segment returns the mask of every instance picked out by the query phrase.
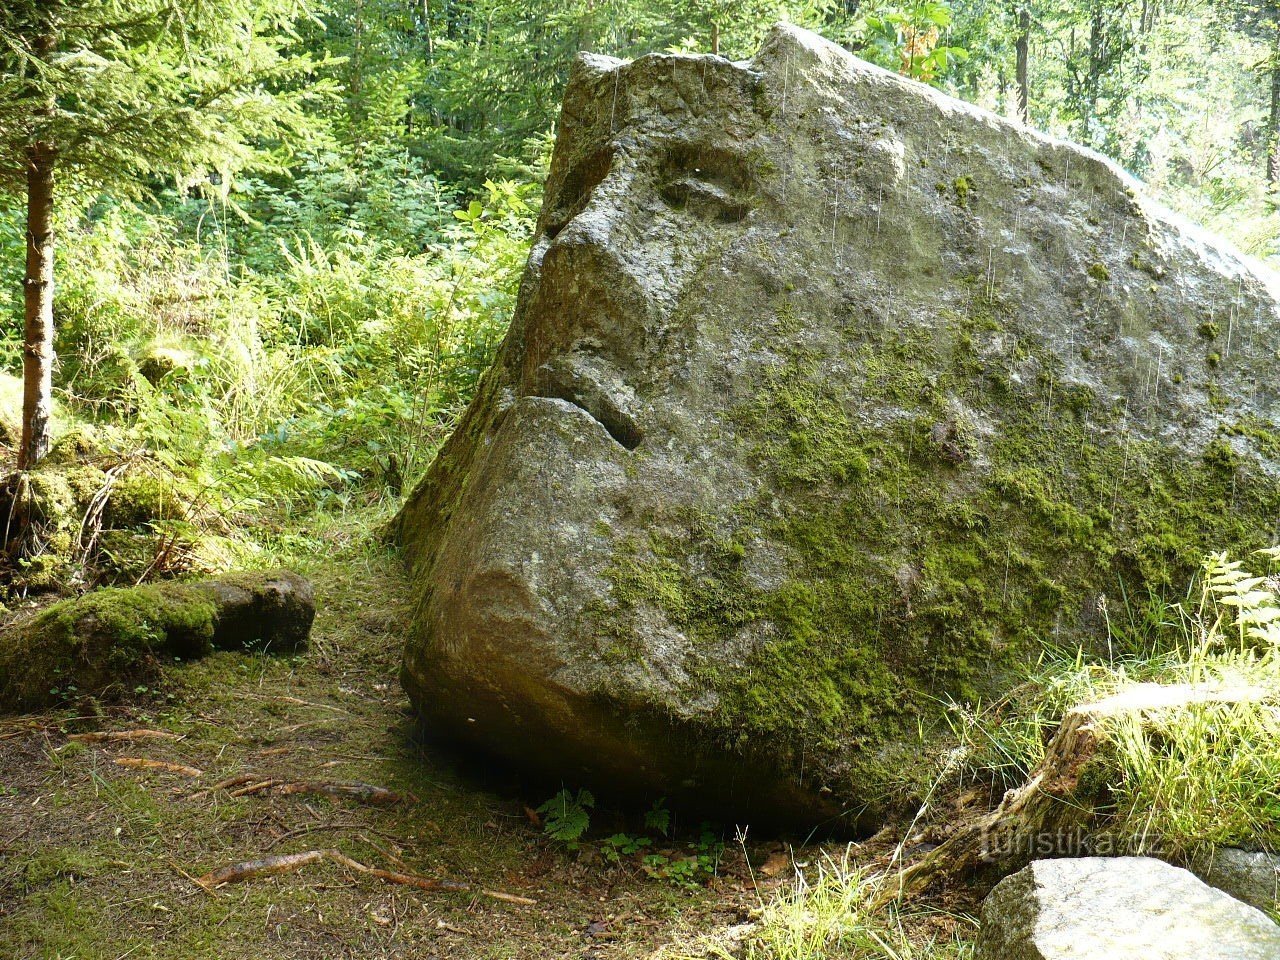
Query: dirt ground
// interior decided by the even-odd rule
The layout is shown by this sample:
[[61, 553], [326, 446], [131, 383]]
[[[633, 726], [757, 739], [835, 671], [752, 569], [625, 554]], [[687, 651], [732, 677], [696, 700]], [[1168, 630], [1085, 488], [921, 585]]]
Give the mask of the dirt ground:
[[[299, 564], [317, 585], [319, 610], [311, 648], [293, 658], [223, 653], [197, 663], [174, 665], [155, 689], [139, 689], [129, 705], [86, 706], [0, 720], [0, 956], [65, 960], [228, 957], [283, 958], [630, 958], [743, 919], [772, 883], [747, 870], [743, 849], [730, 840], [715, 880], [689, 888], [644, 875], [638, 857], [609, 865], [594, 844], [574, 853], [544, 836], [527, 811], [548, 798], [515, 778], [422, 745], [396, 675], [407, 615], [404, 586], [394, 560], [371, 547], [336, 541], [325, 561]], [[476, 892], [425, 891], [381, 881], [327, 859], [294, 872], [206, 890], [192, 879], [239, 861], [330, 848], [367, 866], [463, 883], [537, 901], [520, 905]], [[232, 796], [267, 780], [373, 784], [398, 794], [398, 802], [380, 805], [349, 797], [260, 789]], [[69, 739], [75, 733], [153, 729], [173, 736], [110, 742]], [[752, 860], [778, 862], [781, 844], [748, 844]], [[137, 759], [190, 767], [187, 772], [139, 765]], [[610, 828], [611, 813], [600, 811], [592, 833]]]

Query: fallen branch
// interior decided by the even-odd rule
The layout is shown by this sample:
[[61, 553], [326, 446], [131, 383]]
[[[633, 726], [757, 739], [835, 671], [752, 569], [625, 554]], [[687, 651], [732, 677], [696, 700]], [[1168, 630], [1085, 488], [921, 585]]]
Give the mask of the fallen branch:
[[317, 782], [308, 781], [282, 784], [271, 789], [283, 795], [302, 794], [322, 794], [338, 797], [350, 797], [374, 805], [393, 805], [401, 802], [406, 798], [401, 795], [382, 787], [360, 782], [353, 783]]
[[119, 742], [129, 742], [139, 740], [157, 739], [168, 740], [181, 740], [180, 736], [164, 731], [145, 729], [119, 731], [102, 731], [70, 734], [66, 737], [70, 741], [90, 743]]
[[253, 781], [256, 776], [252, 774], [241, 774], [223, 780], [209, 787], [194, 792], [188, 795], [186, 799], [197, 799], [215, 791], [225, 790], [245, 784]]
[[146, 770], [155, 770], [183, 775], [188, 777], [197, 778], [203, 775], [203, 771], [197, 768], [181, 764], [142, 758], [122, 757], [112, 761], [117, 765], [128, 768]]
[[362, 864], [333, 849], [317, 849], [300, 853], [275, 856], [233, 864], [210, 872], [194, 881], [208, 892], [223, 884], [244, 882], [259, 877], [294, 872], [306, 866], [328, 859], [358, 873], [376, 878], [385, 882], [431, 892], [452, 892], [478, 894], [494, 899], [519, 905], [535, 905], [537, 900], [490, 889], [478, 887], [468, 883], [430, 878], [380, 869]]

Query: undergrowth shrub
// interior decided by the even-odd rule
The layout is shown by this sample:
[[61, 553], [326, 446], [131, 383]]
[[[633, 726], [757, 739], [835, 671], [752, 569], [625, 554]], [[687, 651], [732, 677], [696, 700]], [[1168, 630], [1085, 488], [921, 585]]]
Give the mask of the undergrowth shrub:
[[[401, 180], [398, 205], [415, 207], [404, 235], [360, 228], [373, 209], [358, 197], [326, 212], [319, 199], [259, 185], [257, 210], [278, 218], [269, 226], [230, 218], [226, 201], [169, 201], [155, 210], [103, 202], [68, 203], [59, 226], [55, 390], [77, 439], [72, 455], [105, 470], [127, 463], [129, 472], [153, 474], [180, 494], [183, 508], [122, 535], [106, 530], [94, 549], [138, 558], [109, 567], [145, 577], [200, 568], [191, 550], [199, 543], [252, 549], [309, 511], [340, 510], [396, 497], [416, 481], [470, 398], [506, 330], [541, 195], [538, 182], [490, 181], [481, 197], [454, 211], [433, 183]], [[0, 361], [11, 374], [21, 372], [21, 301], [6, 294], [0, 308], [13, 318], [0, 342]], [[19, 209], [0, 207], [0, 247], [6, 275], [23, 259]], [[81, 559], [44, 557], [41, 570], [88, 569]], [[317, 228], [279, 240], [287, 223]], [[413, 172], [390, 157], [386, 169], [407, 177]], [[243, 241], [270, 235], [271, 248]], [[315, 170], [315, 188], [329, 180]]]

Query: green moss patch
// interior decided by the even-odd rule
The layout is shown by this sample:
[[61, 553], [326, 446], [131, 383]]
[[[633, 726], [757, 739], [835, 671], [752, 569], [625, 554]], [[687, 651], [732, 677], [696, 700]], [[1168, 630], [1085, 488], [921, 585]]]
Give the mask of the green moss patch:
[[0, 638], [0, 709], [35, 710], [67, 697], [120, 695], [154, 680], [162, 663], [204, 657], [216, 647], [244, 649], [260, 646], [294, 650], [307, 636], [314, 614], [309, 584], [294, 575], [278, 571], [263, 573], [241, 573], [202, 583], [163, 583], [130, 588], [107, 588], [52, 605], [8, 627]]
[[[1103, 636], [1097, 606], [1105, 593], [1128, 604], [1137, 619], [1149, 597], [1182, 585], [1208, 547], [1260, 547], [1280, 513], [1280, 490], [1232, 446], [1232, 434], [1248, 436], [1265, 453], [1272, 433], [1256, 422], [1223, 429], [1197, 459], [1136, 435], [1121, 410], [1099, 403], [1087, 387], [1061, 387], [1056, 358], [1034, 342], [999, 335], [989, 302], [975, 301], [970, 317], [954, 317], [941, 331], [909, 329], [850, 335], [839, 356], [791, 337], [771, 340], [776, 359], [762, 365], [753, 399], [732, 411], [733, 425], [763, 487], [728, 518], [692, 517], [676, 527], [655, 522], [648, 540], [620, 542], [609, 570], [613, 603], [597, 613], [615, 656], [629, 656], [628, 627], [638, 610], [656, 608], [694, 642], [690, 682], [717, 695], [710, 723], [730, 748], [764, 737], [791, 744], [796, 759], [820, 749], [857, 757], [851, 776], [885, 776], [876, 748], [938, 727], [946, 700], [976, 702], [998, 690], [1002, 679], [1052, 636]], [[750, 574], [781, 560], [782, 579]]]

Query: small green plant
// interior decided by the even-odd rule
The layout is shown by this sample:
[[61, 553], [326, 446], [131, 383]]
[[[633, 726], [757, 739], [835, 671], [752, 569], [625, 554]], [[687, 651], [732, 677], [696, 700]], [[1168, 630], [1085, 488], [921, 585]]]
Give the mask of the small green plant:
[[721, 837], [706, 822], [700, 828], [698, 840], [686, 843], [684, 851], [666, 850], [646, 855], [642, 863], [645, 873], [654, 878], [668, 881], [679, 887], [692, 888], [700, 885], [717, 874], [724, 847]]
[[549, 837], [562, 842], [575, 849], [590, 825], [590, 811], [595, 807], [595, 798], [590, 791], [581, 788], [576, 794], [564, 787], [535, 811], [542, 815], [544, 823], [544, 833]]
[[671, 822], [671, 811], [665, 807], [665, 798], [661, 798], [655, 802], [651, 808], [646, 812], [644, 819], [644, 825], [647, 829], [656, 831], [664, 837], [668, 835]]
[[852, 25], [858, 52], [911, 78], [931, 83], [939, 81], [954, 65], [967, 59], [968, 50], [944, 42], [949, 36], [954, 12], [948, 3], [935, 0], [916, 0], [904, 3], [894, 2], [874, 2], [858, 8], [861, 15]]
[[647, 837], [623, 833], [619, 833], [611, 836], [602, 841], [602, 852], [606, 861], [615, 864], [620, 863], [623, 859], [631, 857], [639, 853], [649, 846], [652, 841]]

